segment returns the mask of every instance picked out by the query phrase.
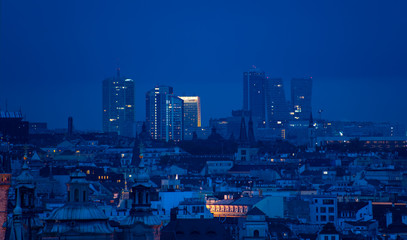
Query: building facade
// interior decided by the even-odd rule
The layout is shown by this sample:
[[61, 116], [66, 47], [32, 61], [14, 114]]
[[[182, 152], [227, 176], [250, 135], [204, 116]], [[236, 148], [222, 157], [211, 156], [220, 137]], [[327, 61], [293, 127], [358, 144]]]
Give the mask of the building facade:
[[268, 127], [273, 128], [279, 128], [284, 126], [288, 122], [289, 118], [289, 108], [286, 100], [283, 81], [281, 78], [271, 78], [267, 77], [265, 80], [265, 84], [266, 118], [266, 122]]
[[134, 105], [135, 101], [134, 94], [134, 80], [120, 76], [120, 71], [118, 68], [117, 72], [117, 76], [112, 78], [108, 78], [103, 81], [102, 97], [103, 107], [103, 111], [102, 115], [103, 121], [103, 132], [107, 133], [110, 132], [114, 132], [118, 134], [123, 136], [134, 137], [135, 113], [135, 109]]
[[146, 120], [147, 128], [150, 133], [152, 138], [156, 140], [169, 141], [179, 141], [183, 140], [184, 134], [184, 108], [182, 99], [173, 95], [173, 88], [169, 86], [158, 86], [146, 93]]
[[293, 78], [291, 81], [291, 102], [293, 110], [293, 115], [295, 120], [309, 120], [312, 110], [311, 102], [312, 98], [312, 78], [311, 77], [307, 78]]
[[180, 97], [183, 101], [184, 105], [184, 138], [190, 140], [193, 136], [193, 132], [198, 132], [198, 129], [201, 128], [201, 110], [200, 97], [198, 96], [180, 96], [179, 99]]
[[265, 72], [258, 69], [254, 67], [247, 72], [243, 72], [243, 110], [251, 111], [251, 113], [256, 123], [264, 126], [266, 122], [266, 115], [265, 82], [266, 77]]

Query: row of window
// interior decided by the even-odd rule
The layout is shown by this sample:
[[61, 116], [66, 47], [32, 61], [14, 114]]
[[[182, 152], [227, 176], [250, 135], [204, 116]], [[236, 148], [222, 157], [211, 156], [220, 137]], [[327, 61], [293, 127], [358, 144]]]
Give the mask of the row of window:
[[334, 222], [335, 219], [334, 216], [330, 215], [332, 216], [328, 216], [328, 219], [326, 215], [317, 216], [319, 215], [316, 216], [316, 221], [327, 222], [327, 218], [329, 221], [330, 222]]
[[[317, 214], [318, 212], [322, 213], [326, 213], [327, 212], [327, 208], [326, 207], [322, 207], [318, 208], [317, 206], [316, 210]], [[334, 213], [335, 211], [334, 207], [328, 207], [328, 212], [330, 213]]]

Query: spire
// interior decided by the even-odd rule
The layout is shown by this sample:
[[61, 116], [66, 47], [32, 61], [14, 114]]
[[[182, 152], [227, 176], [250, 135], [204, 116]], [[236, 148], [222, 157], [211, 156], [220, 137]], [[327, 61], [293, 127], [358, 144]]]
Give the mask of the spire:
[[248, 124], [248, 138], [249, 142], [253, 144], [255, 141], [254, 131], [253, 126], [252, 116], [250, 114], [250, 118]]
[[120, 77], [120, 67], [118, 67], [117, 70], [117, 78], [119, 81]]
[[16, 215], [20, 215], [22, 214], [21, 201], [20, 190], [21, 189], [17, 188], [17, 197], [16, 206], [13, 211], [13, 214]]
[[128, 191], [127, 184], [127, 172], [125, 172], [125, 191]]
[[240, 134], [239, 141], [242, 142], [247, 142], [248, 139], [247, 136], [245, 121], [244, 115], [242, 114], [241, 124], [240, 129]]

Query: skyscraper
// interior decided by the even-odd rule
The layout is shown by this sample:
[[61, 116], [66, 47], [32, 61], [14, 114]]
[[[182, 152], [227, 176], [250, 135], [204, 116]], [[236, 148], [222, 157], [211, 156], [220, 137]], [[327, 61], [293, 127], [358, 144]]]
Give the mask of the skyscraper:
[[147, 128], [153, 139], [167, 141], [178, 141], [183, 140], [184, 134], [184, 108], [182, 99], [173, 95], [173, 88], [168, 86], [158, 86], [146, 93], [146, 118]]
[[264, 126], [266, 123], [266, 112], [265, 89], [265, 72], [258, 69], [254, 67], [247, 72], [243, 72], [243, 110], [249, 110], [257, 123]]
[[73, 119], [72, 117], [68, 117], [68, 136], [72, 136], [73, 132]]
[[197, 129], [201, 127], [201, 112], [200, 97], [198, 96], [180, 96], [184, 103], [184, 135], [185, 139], [192, 139], [193, 136], [193, 132], [199, 130]]
[[103, 81], [102, 97], [103, 105], [103, 132], [115, 132], [123, 136], [134, 137], [135, 112], [134, 107], [135, 100], [134, 95], [134, 80], [120, 76], [120, 69], [117, 69], [117, 73], [116, 77], [108, 78]]
[[291, 81], [291, 103], [293, 108], [294, 116], [294, 120], [309, 120], [312, 110], [311, 102], [312, 96], [312, 78], [311, 77], [307, 78], [293, 78]]
[[273, 128], [277, 127], [281, 127], [288, 121], [289, 117], [289, 109], [288, 105], [286, 101], [283, 80], [280, 78], [271, 78], [267, 77], [265, 80], [265, 90], [266, 112], [266, 118], [267, 126]]

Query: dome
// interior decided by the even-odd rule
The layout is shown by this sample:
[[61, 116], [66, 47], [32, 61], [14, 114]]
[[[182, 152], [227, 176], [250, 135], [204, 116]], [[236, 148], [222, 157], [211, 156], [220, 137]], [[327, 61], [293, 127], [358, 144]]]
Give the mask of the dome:
[[109, 218], [99, 209], [95, 206], [89, 203], [85, 204], [69, 203], [62, 207], [57, 209], [53, 211], [48, 219], [49, 220], [105, 220]]
[[69, 183], [87, 183], [86, 176], [86, 174], [82, 172], [78, 169], [77, 170], [72, 173], [71, 172], [70, 179]]
[[139, 167], [136, 173], [135, 172], [135, 177], [132, 179], [134, 183], [133, 186], [135, 186], [142, 185], [146, 187], [151, 187], [150, 178], [148, 172], [147, 174], [147, 169], [143, 168], [144, 167]]
[[161, 225], [161, 219], [157, 216], [152, 214], [146, 213], [144, 214], [139, 214], [136, 216], [131, 216], [131, 215], [125, 218], [124, 220], [120, 221], [120, 225], [123, 226], [129, 226], [133, 225], [137, 223], [142, 223], [149, 226], [157, 226]]

